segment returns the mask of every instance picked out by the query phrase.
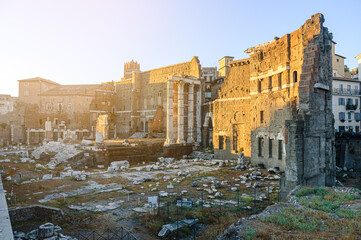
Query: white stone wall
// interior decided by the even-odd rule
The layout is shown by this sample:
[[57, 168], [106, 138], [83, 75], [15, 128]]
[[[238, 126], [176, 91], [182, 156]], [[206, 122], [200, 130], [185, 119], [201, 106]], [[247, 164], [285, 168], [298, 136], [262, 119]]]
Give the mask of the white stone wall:
[[[352, 131], [356, 133], [356, 127], [360, 127], [360, 122], [355, 121], [355, 113], [360, 113], [360, 94], [355, 91], [355, 89], [360, 91], [360, 82], [354, 81], [333, 80], [333, 87], [332, 106], [332, 110], [334, 115], [335, 121], [335, 131], [338, 132], [340, 127], [341, 126], [345, 127], [345, 131], [349, 131], [349, 128], [352, 127]], [[346, 110], [347, 99], [352, 99], [353, 104], [357, 104], [356, 110]], [[339, 115], [340, 111], [345, 113], [345, 121], [341, 121]], [[339, 101], [340, 97], [344, 99], [344, 105], [339, 105]], [[348, 92], [348, 85], [350, 86], [352, 92]], [[343, 87], [343, 91], [340, 91], [340, 85], [344, 86]], [[349, 112], [351, 115], [351, 119], [348, 118]]]
[[0, 115], [7, 114], [9, 112], [13, 112], [15, 107], [16, 102], [16, 98], [9, 95], [0, 95]]
[[361, 54], [359, 54], [356, 58], [358, 61], [358, 78], [361, 82]]

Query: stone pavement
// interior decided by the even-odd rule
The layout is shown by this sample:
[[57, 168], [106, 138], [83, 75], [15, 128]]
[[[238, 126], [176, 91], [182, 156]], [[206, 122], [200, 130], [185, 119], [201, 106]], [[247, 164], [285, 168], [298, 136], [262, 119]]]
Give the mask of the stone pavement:
[[[14, 240], [12, 228], [8, 211], [7, 203], [6, 200], [4, 190], [1, 179], [0, 177], [0, 239], [5, 240]], [[1, 174], [0, 176], [1, 178]]]

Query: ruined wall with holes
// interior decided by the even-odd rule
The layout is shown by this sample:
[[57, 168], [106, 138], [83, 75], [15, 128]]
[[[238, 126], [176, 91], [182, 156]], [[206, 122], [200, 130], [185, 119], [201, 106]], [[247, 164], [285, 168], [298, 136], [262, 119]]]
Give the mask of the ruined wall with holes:
[[231, 62], [230, 70], [219, 93], [219, 99], [215, 100], [213, 104], [213, 116], [214, 120], [213, 133], [213, 142], [215, 150], [215, 158], [234, 158], [242, 146], [245, 150], [245, 156], [250, 156], [250, 143], [251, 143], [249, 127], [251, 117], [250, 112], [250, 64], [249, 59], [242, 60]]
[[282, 179], [282, 186], [285, 193], [298, 184], [311, 185], [332, 185], [335, 180], [334, 170], [335, 166], [333, 144], [334, 139], [333, 126], [333, 118], [331, 108], [331, 85], [332, 77], [331, 44], [332, 36], [323, 25], [324, 19], [322, 14], [315, 14], [300, 28], [293, 32], [273, 41], [247, 49], [245, 52], [249, 54], [250, 58], [231, 62], [230, 71], [219, 93], [219, 99], [214, 102], [214, 142], [216, 158], [235, 158], [240, 148], [244, 148], [244, 154], [251, 160], [252, 164], [262, 164], [266, 167], [278, 167], [285, 172]]
[[[193, 57], [190, 61], [164, 67], [145, 71], [132, 72], [131, 78], [126, 79], [124, 75], [124, 79], [116, 83], [116, 115], [117, 127], [116, 129], [119, 136], [126, 137], [136, 132], [142, 132], [149, 133], [150, 126], [149, 124], [150, 120], [155, 128], [153, 133], [157, 133], [157, 136], [165, 137], [166, 119], [166, 112], [167, 82], [170, 76], [192, 76], [200, 78], [201, 74], [201, 66], [197, 57]], [[158, 116], [162, 116], [162, 120], [158, 119], [159, 117], [154, 118], [160, 106], [162, 108], [163, 114], [158, 114]], [[158, 124], [162, 124], [161, 130]]]

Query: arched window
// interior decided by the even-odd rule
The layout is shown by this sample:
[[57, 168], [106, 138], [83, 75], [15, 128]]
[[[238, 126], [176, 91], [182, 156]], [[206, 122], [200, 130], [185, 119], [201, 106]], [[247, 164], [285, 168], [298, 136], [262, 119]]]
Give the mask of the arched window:
[[298, 78], [297, 73], [297, 71], [294, 71], [293, 74], [293, 81], [296, 82], [298, 81], [297, 76]]

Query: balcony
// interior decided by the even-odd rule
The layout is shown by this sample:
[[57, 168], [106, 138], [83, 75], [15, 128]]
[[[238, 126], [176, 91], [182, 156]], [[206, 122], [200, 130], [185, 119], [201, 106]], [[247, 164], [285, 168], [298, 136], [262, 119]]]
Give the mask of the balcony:
[[350, 90], [341, 89], [337, 88], [333, 88], [333, 94], [340, 95], [355, 96], [360, 96], [361, 94], [360, 90], [354, 90], [356, 89]]
[[357, 109], [358, 105], [356, 104], [347, 104], [346, 106], [346, 110], [356, 111], [355, 110]]

